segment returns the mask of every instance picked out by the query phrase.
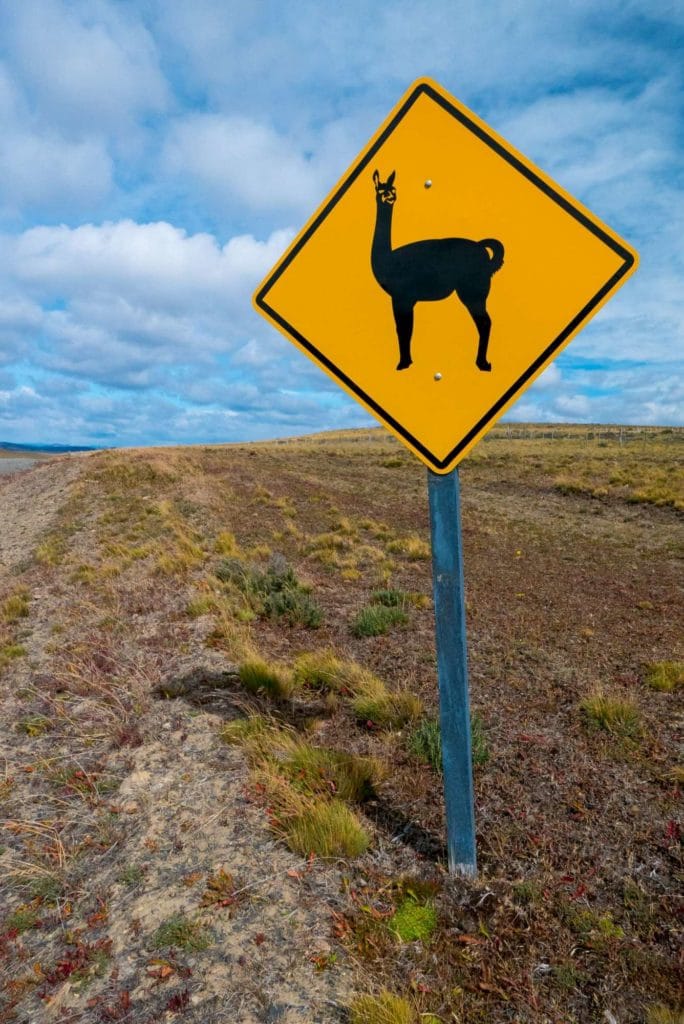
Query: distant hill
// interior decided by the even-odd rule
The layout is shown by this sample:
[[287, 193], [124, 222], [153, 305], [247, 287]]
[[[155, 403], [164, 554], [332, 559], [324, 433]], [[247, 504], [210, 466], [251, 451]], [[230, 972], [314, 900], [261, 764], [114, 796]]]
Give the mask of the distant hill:
[[97, 450], [95, 447], [49, 444], [21, 444], [6, 442], [0, 442], [0, 451], [22, 452], [40, 452], [63, 453], [69, 452], [92, 451]]

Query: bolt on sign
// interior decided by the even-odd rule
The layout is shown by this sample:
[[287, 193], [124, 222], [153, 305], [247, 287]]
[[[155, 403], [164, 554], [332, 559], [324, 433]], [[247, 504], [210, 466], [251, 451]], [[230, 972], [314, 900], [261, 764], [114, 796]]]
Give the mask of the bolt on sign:
[[255, 307], [437, 473], [449, 473], [627, 278], [637, 265], [637, 254], [607, 226], [436, 83], [424, 78], [414, 83], [254, 294]]

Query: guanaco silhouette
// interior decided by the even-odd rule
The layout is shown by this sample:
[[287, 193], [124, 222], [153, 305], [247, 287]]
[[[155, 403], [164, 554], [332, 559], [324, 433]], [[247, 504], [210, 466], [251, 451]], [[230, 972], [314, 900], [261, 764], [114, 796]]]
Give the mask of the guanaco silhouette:
[[412, 364], [411, 351], [415, 302], [442, 300], [455, 292], [472, 317], [479, 335], [476, 365], [481, 371], [491, 371], [491, 364], [486, 358], [492, 322], [486, 307], [492, 275], [503, 266], [504, 248], [502, 242], [492, 238], [475, 241], [463, 238], [444, 238], [418, 241], [393, 249], [391, 242], [392, 211], [396, 201], [395, 170], [391, 173], [386, 182], [381, 182], [379, 173], [376, 169], [373, 174], [377, 211], [371, 253], [372, 272], [379, 285], [391, 298], [399, 346], [400, 358], [396, 370], [404, 370]]

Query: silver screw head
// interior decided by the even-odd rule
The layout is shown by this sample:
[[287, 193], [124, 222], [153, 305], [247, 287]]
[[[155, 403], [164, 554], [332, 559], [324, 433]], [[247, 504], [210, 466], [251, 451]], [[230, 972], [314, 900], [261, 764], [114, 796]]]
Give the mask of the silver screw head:
[[434, 379], [435, 381], [439, 381], [442, 379], [442, 375], [440, 372], [436, 372], [434, 375]]
[[424, 188], [428, 189], [432, 187], [432, 181], [431, 179], [427, 179], [424, 184]]

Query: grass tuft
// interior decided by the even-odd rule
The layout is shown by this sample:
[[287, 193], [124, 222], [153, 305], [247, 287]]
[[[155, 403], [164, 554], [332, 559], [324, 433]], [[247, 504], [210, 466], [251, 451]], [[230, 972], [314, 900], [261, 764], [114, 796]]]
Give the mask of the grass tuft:
[[356, 998], [350, 1006], [350, 1024], [413, 1024], [414, 1018], [412, 1007], [404, 998], [384, 990], [376, 996], [370, 995], [363, 995]]
[[233, 533], [229, 531], [222, 531], [217, 536], [214, 547], [216, 552], [224, 556], [235, 556], [239, 554], [239, 546]]
[[374, 604], [360, 609], [351, 623], [351, 633], [357, 637], [365, 637], [383, 635], [387, 633], [391, 627], [398, 625], [405, 625], [408, 621], [408, 616], [401, 608], [382, 604]]
[[3, 620], [8, 623], [15, 623], [29, 615], [29, 595], [27, 590], [23, 588], [11, 595], [3, 601], [1, 613]]
[[669, 1008], [663, 1004], [656, 1004], [650, 1007], [646, 1012], [646, 1024], [684, 1024], [684, 1009], [678, 1010], [674, 1010]]
[[422, 700], [406, 690], [395, 693], [388, 691], [383, 682], [367, 671], [356, 681], [354, 694], [351, 704], [356, 717], [362, 721], [369, 722], [380, 728], [393, 729], [401, 728], [410, 721], [417, 719], [421, 714], [423, 709]]
[[337, 657], [331, 647], [302, 654], [296, 661], [293, 670], [293, 679], [298, 686], [321, 692], [337, 691], [347, 683], [349, 674], [347, 664]]
[[244, 745], [251, 763], [258, 789], [267, 801], [271, 826], [293, 851], [306, 856], [313, 853], [321, 857], [355, 857], [367, 849], [370, 839], [354, 814], [344, 801], [359, 803], [373, 795], [375, 785], [382, 774], [381, 765], [374, 759], [312, 746], [299, 739], [291, 729], [283, 728], [260, 715], [226, 724], [221, 734], [225, 742]]
[[346, 857], [355, 857], [361, 855], [368, 847], [370, 839], [354, 814], [340, 799], [314, 801], [302, 814], [291, 818], [282, 828], [288, 845], [294, 852], [307, 856], [312, 853], [323, 858]]
[[417, 726], [410, 735], [408, 741], [409, 751], [420, 760], [428, 764], [438, 773], [442, 771], [442, 753], [440, 724], [436, 719], [425, 718]]
[[6, 931], [15, 931], [21, 934], [35, 927], [39, 916], [35, 908], [27, 906], [22, 906], [9, 915], [5, 920], [2, 927]]
[[[411, 734], [408, 741], [408, 748], [412, 754], [431, 766], [434, 770], [441, 773], [442, 769], [442, 753], [440, 723], [437, 719], [424, 718]], [[471, 728], [471, 754], [473, 764], [477, 766], [483, 765], [489, 760], [490, 754], [483, 721], [477, 713], [473, 713], [470, 720]]]
[[380, 764], [373, 759], [340, 752], [295, 741], [284, 754], [282, 769], [295, 787], [310, 795], [332, 793], [344, 801], [360, 803], [372, 796], [381, 774]]
[[589, 727], [607, 732], [614, 736], [625, 739], [635, 739], [641, 734], [642, 729], [639, 711], [633, 701], [610, 696], [605, 694], [602, 690], [597, 689], [582, 701], [580, 706]]
[[684, 662], [676, 661], [661, 661], [651, 663], [646, 666], [646, 682], [653, 689], [663, 692], [670, 692], [684, 685]]
[[50, 719], [42, 715], [29, 715], [17, 722], [17, 730], [32, 738], [42, 736], [53, 727]]
[[277, 700], [286, 700], [292, 695], [294, 687], [292, 676], [286, 668], [274, 662], [269, 662], [260, 658], [253, 658], [242, 663], [238, 670], [239, 679], [245, 689], [252, 693], [264, 693], [271, 698]]
[[231, 745], [243, 745], [264, 736], [273, 730], [273, 724], [265, 717], [261, 715], [250, 715], [250, 716], [233, 720], [225, 724], [221, 730], [220, 735], [223, 741]]
[[387, 551], [391, 553], [403, 554], [411, 561], [430, 559], [431, 553], [431, 549], [429, 544], [421, 538], [416, 535], [411, 535], [404, 538], [397, 538], [388, 542], [387, 547]]
[[408, 595], [403, 591], [389, 588], [387, 589], [380, 589], [373, 592], [371, 596], [371, 600], [373, 604], [382, 605], [389, 608], [396, 607], [403, 609], [406, 605]]
[[15, 643], [8, 643], [0, 647], [0, 670], [13, 661], [18, 658], [25, 656], [27, 652], [26, 648], [21, 644]]

